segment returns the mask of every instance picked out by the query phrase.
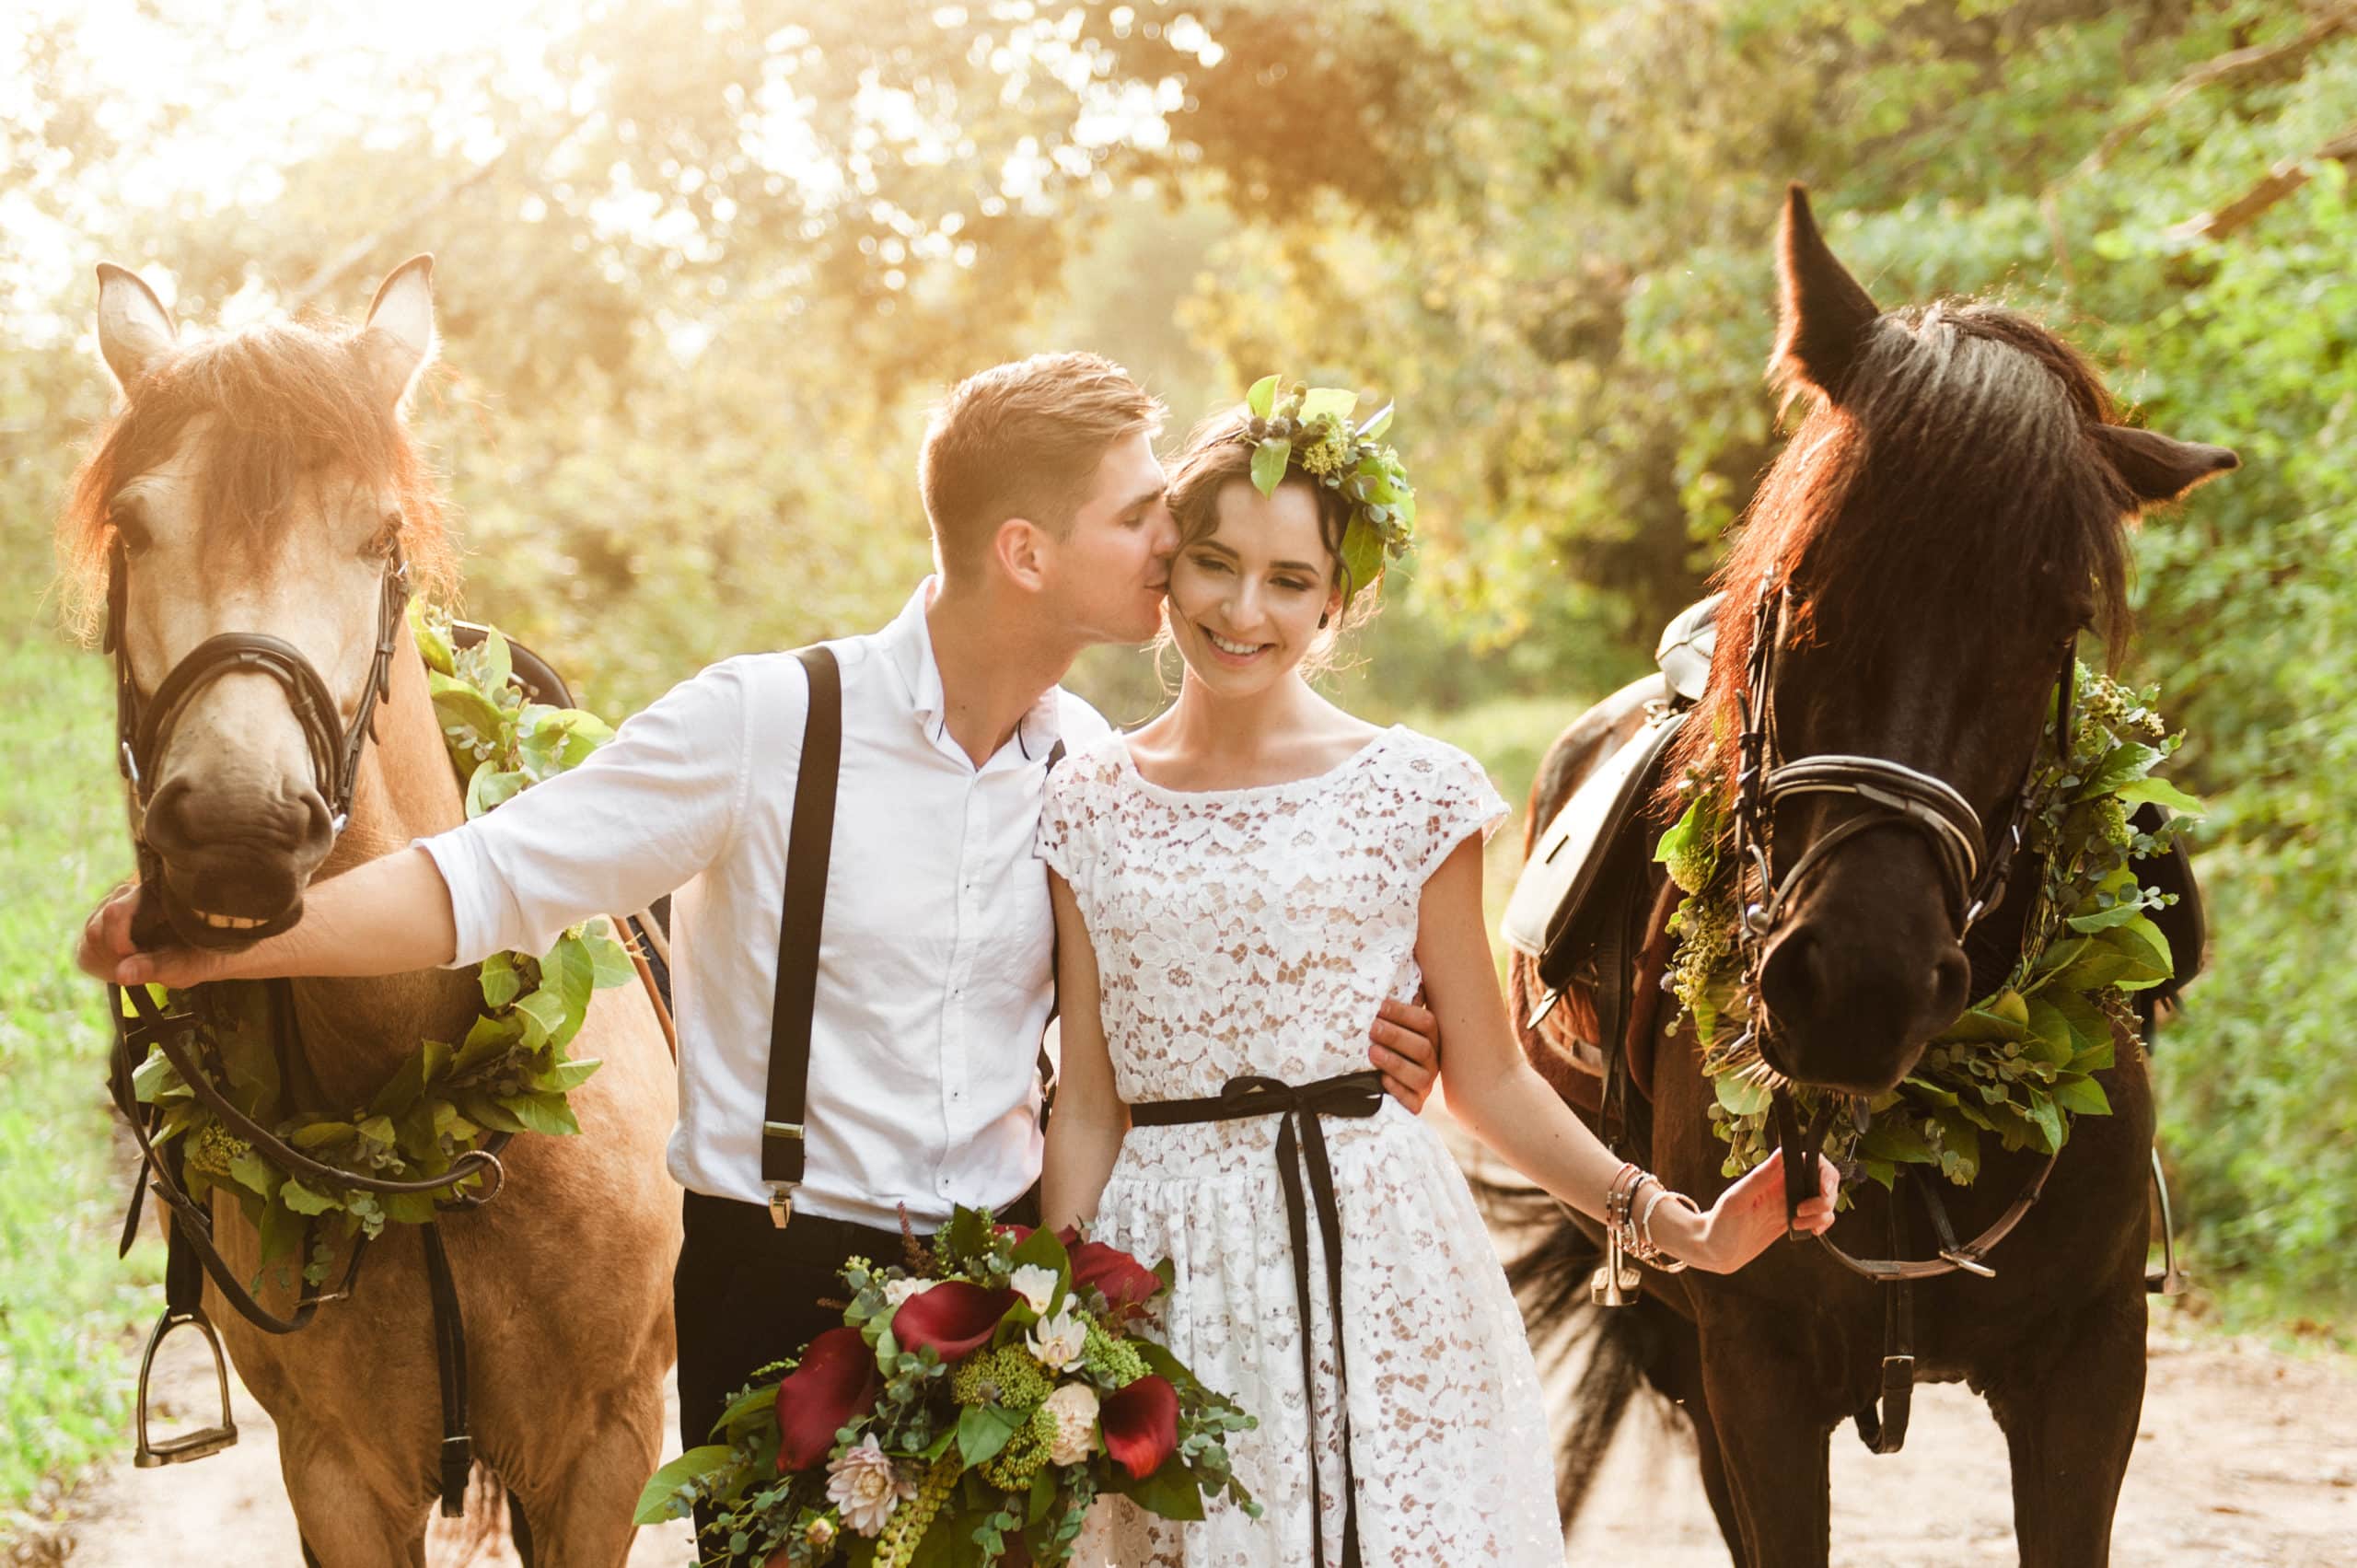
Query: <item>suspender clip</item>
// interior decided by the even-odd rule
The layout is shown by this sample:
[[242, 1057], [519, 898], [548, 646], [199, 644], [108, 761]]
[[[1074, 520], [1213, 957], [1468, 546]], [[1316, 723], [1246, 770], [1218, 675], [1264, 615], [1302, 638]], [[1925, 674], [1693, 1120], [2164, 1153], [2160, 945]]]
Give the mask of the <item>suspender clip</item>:
[[[772, 1180], [770, 1184], [771, 1198], [768, 1205], [773, 1225], [780, 1229], [786, 1227], [791, 1216], [794, 1193], [798, 1190], [799, 1182]], [[763, 1139], [791, 1139], [798, 1145], [805, 1138], [805, 1126], [801, 1122], [765, 1121], [763, 1124]], [[797, 1167], [801, 1162], [797, 1159], [794, 1163]]]

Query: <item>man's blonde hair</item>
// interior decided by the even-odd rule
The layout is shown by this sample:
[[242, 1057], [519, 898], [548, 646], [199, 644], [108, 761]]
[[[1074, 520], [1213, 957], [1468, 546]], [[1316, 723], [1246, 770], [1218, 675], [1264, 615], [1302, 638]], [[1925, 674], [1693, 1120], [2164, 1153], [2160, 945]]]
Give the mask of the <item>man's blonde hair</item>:
[[1165, 409], [1119, 366], [1093, 353], [1066, 353], [1034, 356], [982, 371], [956, 385], [933, 410], [922, 447], [919, 476], [923, 499], [945, 572], [955, 578], [977, 570], [998, 528], [1009, 518], [1023, 517], [1061, 537], [1068, 535], [1103, 458], [1116, 443], [1141, 433], [1151, 436], [1160, 429]]

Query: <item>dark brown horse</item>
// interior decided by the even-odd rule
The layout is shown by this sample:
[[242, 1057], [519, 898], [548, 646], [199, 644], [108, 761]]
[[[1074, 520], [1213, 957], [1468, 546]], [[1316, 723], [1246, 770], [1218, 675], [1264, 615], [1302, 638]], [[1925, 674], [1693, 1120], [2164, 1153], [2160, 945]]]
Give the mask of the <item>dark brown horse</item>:
[[[1764, 481], [1718, 584], [1726, 590], [1708, 693], [1678, 740], [1688, 761], [1732, 739], [1765, 574], [1793, 593], [1774, 633], [1773, 726], [1784, 760], [1840, 754], [1895, 762], [1949, 784], [1984, 823], [2003, 823], [2045, 729], [2058, 668], [2080, 631], [2124, 632], [2127, 521], [2235, 463], [2233, 453], [2123, 425], [2096, 375], [2062, 342], [2022, 315], [1976, 301], [1883, 313], [1829, 250], [1794, 186], [1781, 234], [1782, 321], [1771, 375], [1814, 407]], [[2023, 1563], [2100, 1564], [2142, 1407], [2146, 1320], [2147, 1179], [2154, 1112], [2143, 1057], [2123, 1034], [2115, 1067], [2099, 1074], [2114, 1113], [2080, 1119], [2033, 1209], [1991, 1256], [1994, 1278], [1956, 1272], [1910, 1286], [1916, 1378], [1968, 1382], [1987, 1399], [2008, 1441]], [[1736, 1276], [1646, 1272], [1635, 1309], [1606, 1312], [1564, 1479], [1566, 1512], [1575, 1509], [1606, 1438], [1642, 1378], [1681, 1404], [1696, 1427], [1705, 1489], [1734, 1558], [1749, 1568], [1827, 1562], [1830, 1434], [1882, 1391], [1889, 1291], [1808, 1244], [1780, 1247]], [[1769, 1062], [1801, 1086], [1875, 1095], [1907, 1074], [1933, 1034], [2001, 981], [2019, 950], [2039, 872], [2026, 860], [1998, 904], [1960, 939], [1953, 868], [1943, 872], [1936, 836], [1887, 813], [1840, 842], [1794, 889], [1765, 944], [1759, 988], [1774, 1027]], [[1634, 969], [1626, 1031], [1608, 1045], [1639, 1063], [1621, 1150], [1704, 1202], [1727, 1185], [1690, 1023], [1665, 1037], [1661, 979], [1676, 889], [1650, 865], [1623, 935]], [[1541, 765], [1527, 821], [1545, 825], [1588, 771], [1645, 719], [1634, 687], [1572, 725]], [[1535, 1337], [1585, 1315], [1592, 1239], [1564, 1225], [1521, 1274]], [[1979, 1234], [2032, 1184], [2045, 1156], [1991, 1148], [1972, 1188], [1945, 1190], [1957, 1235]], [[1772, 807], [1778, 866], [1872, 807], [1852, 796], [1805, 794]], [[1596, 1099], [1566, 1045], [1596, 1015], [1575, 996], [1524, 1038], [1530, 1055], [1575, 1105]], [[1888, 1254], [1891, 1197], [1863, 1180], [1830, 1238], [1860, 1257]], [[1515, 958], [1516, 1016], [1529, 1018], [1538, 991], [1530, 959]], [[1930, 1252], [1917, 1209], [1915, 1256]]]

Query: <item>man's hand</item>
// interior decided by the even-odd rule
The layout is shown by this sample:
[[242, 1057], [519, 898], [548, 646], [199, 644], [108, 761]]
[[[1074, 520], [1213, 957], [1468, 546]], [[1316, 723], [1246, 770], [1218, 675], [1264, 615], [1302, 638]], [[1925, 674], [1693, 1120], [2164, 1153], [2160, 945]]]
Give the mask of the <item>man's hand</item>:
[[96, 979], [123, 985], [159, 983], [175, 990], [229, 977], [230, 957], [176, 945], [144, 950], [135, 946], [131, 931], [143, 892], [134, 882], [119, 888], [90, 915], [83, 927], [76, 960], [82, 970]]
[[1437, 1076], [1440, 1063], [1439, 1030], [1435, 1016], [1421, 1005], [1422, 994], [1420, 991], [1417, 1002], [1405, 1003], [1386, 999], [1370, 1031], [1369, 1061], [1381, 1071], [1386, 1089], [1412, 1113], [1420, 1113]]
[[136, 888], [119, 889], [86, 922], [76, 959], [81, 970], [96, 978], [122, 984], [159, 983], [177, 989], [224, 980], [299, 976], [368, 976], [403, 973], [448, 965], [455, 957], [456, 930], [449, 892], [430, 854], [413, 848], [380, 857], [307, 889], [300, 922], [288, 930], [233, 952], [214, 953], [178, 944], [142, 950], [131, 935], [141, 895]]

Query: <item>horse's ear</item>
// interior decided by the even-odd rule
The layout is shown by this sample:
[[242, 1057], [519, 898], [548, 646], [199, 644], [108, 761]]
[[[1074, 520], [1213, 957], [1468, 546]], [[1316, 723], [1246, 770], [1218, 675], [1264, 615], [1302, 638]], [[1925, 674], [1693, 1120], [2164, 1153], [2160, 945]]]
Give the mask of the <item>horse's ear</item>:
[[402, 263], [384, 279], [372, 300], [360, 341], [372, 366], [379, 376], [387, 401], [397, 405], [405, 401], [417, 377], [435, 354], [436, 339], [432, 288], [433, 257], [424, 253]]
[[99, 344], [105, 362], [127, 395], [133, 386], [177, 346], [177, 327], [171, 313], [135, 273], [103, 261], [97, 267], [99, 288], [97, 320]]
[[1867, 293], [1834, 256], [1817, 229], [1803, 186], [1796, 181], [1789, 186], [1779, 235], [1780, 328], [1770, 371], [1780, 379], [1803, 381], [1836, 401], [1868, 326], [1882, 314]]
[[2173, 501], [2203, 481], [2239, 466], [2239, 457], [2230, 448], [2207, 444], [2181, 441], [2150, 430], [2118, 424], [2095, 425], [2092, 436], [2136, 496], [2146, 505]]

